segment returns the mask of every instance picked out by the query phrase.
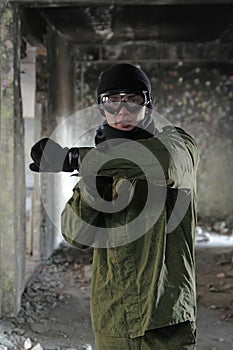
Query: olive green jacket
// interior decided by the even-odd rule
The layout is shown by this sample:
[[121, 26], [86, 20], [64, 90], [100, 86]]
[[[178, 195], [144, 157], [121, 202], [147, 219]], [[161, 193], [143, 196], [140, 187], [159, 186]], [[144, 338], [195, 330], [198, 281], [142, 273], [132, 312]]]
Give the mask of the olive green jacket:
[[[113, 179], [103, 187], [103, 199], [114, 200], [117, 209], [117, 199], [124, 193], [128, 199], [127, 205], [114, 212], [114, 205], [106, 212], [102, 199], [89, 193], [82, 178], [78, 182], [73, 191], [73, 196], [67, 203], [62, 213], [61, 222], [62, 234], [69, 243], [78, 248], [94, 245], [91, 297], [91, 310], [94, 332], [113, 337], [135, 337], [144, 335], [145, 331], [186, 321], [195, 321], [196, 311], [194, 240], [196, 220], [196, 208], [195, 189], [198, 154], [196, 145], [192, 137], [183, 130], [169, 126], [164, 128], [161, 133], [151, 138], [131, 143], [124, 142], [104, 148], [80, 148], [81, 161], [85, 166], [79, 170], [83, 176], [93, 173], [99, 168], [98, 175]], [[122, 156], [125, 150], [126, 159]]]

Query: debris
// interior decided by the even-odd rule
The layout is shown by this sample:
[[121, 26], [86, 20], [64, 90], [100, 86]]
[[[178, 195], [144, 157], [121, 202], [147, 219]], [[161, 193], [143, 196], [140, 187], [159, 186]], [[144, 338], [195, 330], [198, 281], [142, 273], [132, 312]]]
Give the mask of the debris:
[[31, 350], [43, 350], [42, 346], [38, 343], [32, 347]]
[[225, 273], [221, 272], [222, 273], [219, 273], [215, 276], [218, 278], [225, 278], [226, 277]]
[[218, 293], [221, 292], [220, 290], [213, 286], [210, 286], [209, 289], [210, 292]]
[[43, 324], [39, 323], [32, 323], [31, 326], [32, 331], [35, 333], [41, 334], [45, 332], [47, 329], [48, 331], [48, 325], [47, 323]]
[[[50, 317], [49, 311], [57, 305], [66, 303], [71, 296], [65, 292], [64, 274], [68, 276], [69, 282], [73, 281], [75, 285], [79, 288], [85, 287], [86, 289], [90, 287], [91, 273], [92, 251], [81, 253], [77, 253], [76, 249], [72, 248], [66, 244], [61, 244], [61, 246], [55, 251], [51, 257], [44, 261], [42, 265], [35, 272], [28, 283], [22, 296], [21, 310], [15, 318], [11, 317], [1, 320], [0, 329], [0, 343], [2, 347], [0, 350], [43, 350], [44, 345], [47, 348], [46, 340], [42, 339], [45, 343], [41, 343], [38, 338], [49, 331], [49, 326], [53, 321]], [[67, 347], [54, 346], [54, 350], [67, 350]], [[83, 349], [88, 350], [92, 349], [88, 343]], [[32, 331], [35, 336], [30, 336]], [[63, 337], [68, 337], [64, 333]], [[68, 341], [64, 346], [68, 345]]]
[[226, 222], [224, 221], [216, 221], [218, 222], [214, 223], [213, 228], [213, 230], [220, 232], [224, 229], [225, 229], [226, 225]]
[[218, 309], [218, 306], [214, 305], [210, 305], [208, 308], [212, 310]]
[[30, 338], [27, 338], [24, 342], [23, 344], [24, 348], [24, 349], [29, 350], [27, 349], [31, 349], [32, 346], [32, 342]]
[[3, 335], [4, 336], [0, 335], [0, 344], [6, 346], [8, 348], [12, 348], [14, 345], [11, 341], [7, 339], [7, 337]]
[[0, 344], [0, 350], [7, 350], [9, 349], [5, 346]]
[[7, 350], [7, 346], [3, 345], [0, 344], [0, 350]]
[[83, 346], [82, 350], [92, 350], [92, 346], [89, 344], [87, 344]]

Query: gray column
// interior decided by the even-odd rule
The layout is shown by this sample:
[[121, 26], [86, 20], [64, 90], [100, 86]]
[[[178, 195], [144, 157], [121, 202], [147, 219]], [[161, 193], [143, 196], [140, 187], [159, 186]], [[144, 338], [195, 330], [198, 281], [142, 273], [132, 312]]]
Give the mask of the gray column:
[[3, 2], [0, 6], [1, 19], [0, 17], [1, 29], [0, 37], [1, 43], [1, 56], [0, 70], [1, 92], [0, 97], [1, 101], [0, 112], [0, 187], [1, 191], [0, 204], [0, 315], [14, 315], [19, 311], [21, 295], [24, 285], [25, 245], [25, 190], [24, 161], [24, 126], [22, 116], [22, 112], [19, 82], [20, 42], [20, 25], [18, 12], [17, 8], [13, 9], [6, 6]]
[[68, 39], [62, 37], [53, 30], [48, 32], [48, 48], [47, 46], [48, 54], [48, 62], [50, 74], [49, 94], [50, 102], [49, 106], [50, 116], [60, 117], [64, 117], [68, 116], [74, 112], [75, 105], [74, 94], [75, 65], [73, 52], [72, 45]]
[[[58, 124], [71, 114], [74, 113], [74, 68], [72, 50], [68, 41], [59, 36], [53, 28], [48, 28], [48, 34], [46, 39], [47, 43], [49, 78], [49, 85], [48, 108], [47, 113], [42, 115], [42, 126], [41, 133], [43, 137], [50, 137], [54, 133]], [[60, 177], [56, 174], [43, 174], [41, 178], [41, 192], [43, 197], [42, 210], [42, 219], [40, 243], [41, 247], [41, 254], [42, 258], [48, 257], [57, 246], [62, 238], [60, 234], [60, 216], [62, 208], [60, 204], [61, 188]], [[61, 134], [61, 139], [55, 140], [63, 145], [63, 139]]]

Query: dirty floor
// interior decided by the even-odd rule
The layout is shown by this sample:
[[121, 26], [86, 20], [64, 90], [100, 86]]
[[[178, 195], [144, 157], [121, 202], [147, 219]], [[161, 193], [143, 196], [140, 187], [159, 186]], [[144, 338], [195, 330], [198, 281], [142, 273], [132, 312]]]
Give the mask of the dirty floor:
[[[17, 317], [0, 320], [0, 343], [6, 347], [0, 349], [4, 349], [65, 350], [94, 350], [94, 339], [91, 326], [89, 303], [92, 251], [80, 252], [62, 243], [60, 248], [40, 267], [30, 280], [23, 296], [22, 309]], [[211, 248], [202, 248], [196, 248], [198, 300], [198, 350], [228, 350], [233, 349], [233, 247]]]

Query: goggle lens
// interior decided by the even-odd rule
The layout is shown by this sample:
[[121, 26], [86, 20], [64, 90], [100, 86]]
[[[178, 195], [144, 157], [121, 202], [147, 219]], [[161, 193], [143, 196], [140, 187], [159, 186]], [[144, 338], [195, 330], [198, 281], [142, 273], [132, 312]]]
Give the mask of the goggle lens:
[[147, 96], [148, 92], [129, 92], [111, 91], [113, 92], [108, 92], [100, 95], [99, 98], [99, 104], [100, 108], [107, 111], [112, 114], [117, 114], [124, 105], [130, 113], [134, 113], [140, 110], [143, 106], [147, 105], [150, 101]]
[[104, 95], [102, 98], [102, 103], [106, 103], [113, 106], [117, 106], [119, 103], [124, 102], [135, 105], [143, 105], [144, 101], [144, 99], [142, 95], [134, 94], [115, 94], [113, 95]]

